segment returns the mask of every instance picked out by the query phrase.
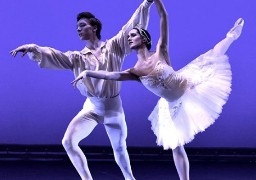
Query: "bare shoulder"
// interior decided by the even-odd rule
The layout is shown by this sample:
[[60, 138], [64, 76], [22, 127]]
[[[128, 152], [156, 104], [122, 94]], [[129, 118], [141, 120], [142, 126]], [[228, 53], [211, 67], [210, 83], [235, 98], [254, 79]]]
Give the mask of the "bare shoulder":
[[158, 59], [158, 61], [166, 62], [166, 63], [170, 65], [170, 61], [169, 52], [167, 49], [163, 48], [159, 48], [155, 54], [156, 54], [156, 59]]

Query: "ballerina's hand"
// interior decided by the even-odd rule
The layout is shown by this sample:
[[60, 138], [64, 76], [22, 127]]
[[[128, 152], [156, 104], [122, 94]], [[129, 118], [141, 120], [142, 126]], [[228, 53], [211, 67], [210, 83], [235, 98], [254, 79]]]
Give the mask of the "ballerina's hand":
[[76, 77], [77, 78], [70, 83], [75, 87], [73, 88], [75, 88], [78, 81], [84, 79], [86, 76], [86, 70], [82, 72]]
[[15, 57], [16, 57], [16, 56], [18, 52], [22, 52], [21, 58], [22, 57], [26, 54], [32, 50], [32, 47], [28, 45], [23, 45], [21, 46], [20, 46], [15, 49], [11, 51], [10, 52], [11, 55]]

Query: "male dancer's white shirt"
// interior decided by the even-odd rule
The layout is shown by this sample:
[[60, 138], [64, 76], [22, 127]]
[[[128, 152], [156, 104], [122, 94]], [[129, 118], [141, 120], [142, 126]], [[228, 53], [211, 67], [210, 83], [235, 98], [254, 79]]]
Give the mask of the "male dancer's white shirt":
[[[76, 78], [82, 71], [87, 70], [92, 70], [120, 71], [122, 67], [123, 61], [126, 55], [131, 51], [128, 45], [127, 38], [128, 32], [133, 28], [139, 25], [140, 27], [146, 29], [148, 25], [149, 15], [149, 10], [152, 3], [144, 0], [134, 13], [131, 18], [122, 28], [117, 35], [101, 44], [101, 52], [100, 59], [97, 59], [93, 54], [90, 49], [86, 47], [80, 51], [69, 51], [64, 53], [55, 49], [48, 47], [43, 47], [36, 45], [31, 45], [33, 50], [28, 56], [32, 59], [38, 61], [39, 66], [43, 68], [56, 69], [69, 69], [73, 71]], [[77, 87], [80, 91], [82, 95], [89, 97], [109, 98], [114, 97], [118, 95], [120, 91], [120, 82], [116, 81], [97, 79], [88, 77], [77, 82]], [[71, 58], [73, 54], [80, 54], [78, 59]]]

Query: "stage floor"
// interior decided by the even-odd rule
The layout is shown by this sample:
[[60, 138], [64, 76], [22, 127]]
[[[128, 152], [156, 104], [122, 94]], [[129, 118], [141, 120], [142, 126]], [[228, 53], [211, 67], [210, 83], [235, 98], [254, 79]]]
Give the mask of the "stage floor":
[[[80, 179], [76, 171], [69, 161], [0, 161], [0, 180], [78, 180]], [[256, 163], [254, 162], [247, 163], [243, 162], [195, 162], [190, 162], [190, 176], [191, 180], [256, 180]], [[177, 180], [179, 179], [174, 165], [172, 161], [168, 162], [164, 161], [152, 161], [148, 162], [144, 161], [133, 161], [131, 162], [134, 175], [137, 180]], [[120, 180], [124, 179], [117, 165], [112, 161], [89, 161], [90, 170], [93, 176], [94, 180]]]

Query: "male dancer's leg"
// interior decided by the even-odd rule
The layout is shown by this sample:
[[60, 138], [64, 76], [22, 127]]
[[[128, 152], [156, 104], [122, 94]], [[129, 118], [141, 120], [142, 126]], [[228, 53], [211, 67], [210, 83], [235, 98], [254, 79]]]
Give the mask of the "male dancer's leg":
[[92, 177], [88, 167], [87, 160], [84, 154], [81, 149], [78, 145], [81, 140], [85, 138], [91, 133], [98, 123], [97, 124], [97, 119], [99, 119], [99, 116], [91, 112], [87, 112], [83, 109], [76, 115], [70, 123], [65, 133], [62, 143], [72, 163], [78, 172], [82, 179], [83, 180], [92, 180]]
[[119, 107], [115, 107], [114, 110], [106, 111], [106, 115], [104, 120], [104, 124], [105, 128], [110, 140], [113, 149], [115, 160], [119, 166], [126, 180], [135, 180], [135, 179], [132, 173], [129, 156], [127, 150], [126, 142], [127, 132], [127, 125], [126, 125], [124, 113], [122, 108], [121, 105]]

